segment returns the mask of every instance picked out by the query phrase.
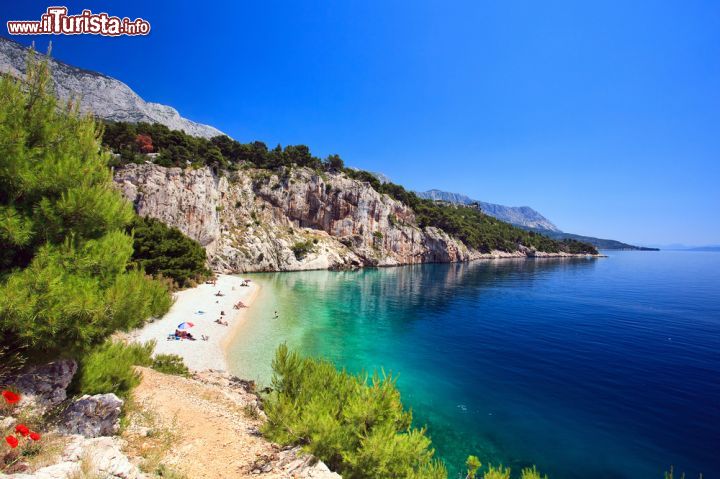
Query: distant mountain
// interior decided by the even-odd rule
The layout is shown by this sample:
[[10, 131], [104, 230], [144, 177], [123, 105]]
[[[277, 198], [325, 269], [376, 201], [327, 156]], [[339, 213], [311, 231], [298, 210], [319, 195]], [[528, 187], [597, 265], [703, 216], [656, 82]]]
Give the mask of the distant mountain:
[[452, 203], [469, 205], [477, 203], [484, 213], [525, 229], [543, 234], [553, 239], [573, 239], [591, 244], [599, 249], [620, 250], [637, 250], [648, 251], [659, 250], [655, 248], [648, 248], [628, 244], [615, 240], [598, 238], [563, 232], [549, 220], [535, 210], [529, 207], [511, 207], [474, 200], [465, 195], [433, 189], [428, 191], [416, 193], [423, 198], [444, 201]]
[[[160, 123], [171, 129], [183, 131], [190, 135], [208, 138], [223, 134], [220, 130], [208, 125], [197, 123], [180, 116], [177, 110], [169, 106], [145, 101], [124, 83], [101, 73], [81, 69], [50, 58], [50, 66], [56, 93], [63, 100], [79, 96], [82, 111], [91, 112], [99, 118], [106, 120], [134, 122]], [[0, 37], [0, 73], [21, 77], [25, 74], [28, 48], [14, 41]]]
[[647, 251], [657, 251], [660, 249], [632, 245], [615, 240], [598, 238], [557, 231], [552, 231], [540, 229], [530, 229], [553, 239], [561, 240], [564, 239], [573, 239], [575, 240], [589, 243], [599, 249], [610, 250], [624, 250]]
[[445, 201], [452, 203], [463, 204], [467, 205], [477, 203], [484, 213], [506, 222], [529, 229], [540, 229], [555, 232], [562, 232], [552, 222], [533, 209], [527, 206], [517, 207], [511, 207], [474, 200], [465, 195], [432, 189], [428, 191], [415, 193], [422, 198]]
[[660, 245], [652, 245], [664, 250], [687, 251], [720, 251], [720, 245], [713, 245], [691, 246], [683, 244], [676, 244]]

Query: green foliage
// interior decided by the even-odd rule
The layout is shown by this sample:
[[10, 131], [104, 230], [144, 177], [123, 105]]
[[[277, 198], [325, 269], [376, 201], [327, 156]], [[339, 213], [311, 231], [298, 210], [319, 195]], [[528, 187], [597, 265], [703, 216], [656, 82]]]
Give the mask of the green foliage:
[[328, 169], [340, 171], [344, 169], [344, 163], [340, 156], [336, 154], [332, 154], [327, 157], [326, 161]]
[[307, 167], [318, 170], [342, 170], [344, 161], [337, 155], [331, 155], [324, 161], [312, 155], [307, 145], [289, 145], [283, 148], [279, 145], [272, 149], [268, 149], [267, 145], [258, 141], [244, 144], [231, 139], [225, 135], [209, 139], [194, 137], [177, 130], [171, 130], [164, 125], [143, 123], [109, 122], [106, 126], [102, 142], [120, 156], [113, 159], [113, 166], [131, 163], [142, 163], [150, 158], [144, 154], [143, 141], [138, 141], [138, 137], [149, 137], [154, 150], [160, 154], [154, 161], [161, 166], [209, 166], [224, 169], [237, 169], [243, 164], [249, 164], [257, 168], [273, 169], [294, 166]]
[[139, 373], [134, 370], [134, 366], [150, 366], [152, 362], [151, 356], [155, 345], [154, 341], [143, 344], [128, 344], [108, 340], [88, 353], [81, 361], [78, 387], [82, 394], [96, 394], [113, 392], [120, 397], [127, 398], [131, 390], [139, 384], [141, 378]]
[[151, 367], [157, 371], [166, 374], [182, 376], [186, 377], [189, 376], [189, 369], [185, 364], [181, 356], [173, 354], [158, 354], [153, 358]]
[[479, 459], [473, 455], [469, 455], [466, 461], [467, 473], [467, 479], [475, 479], [477, 471], [482, 465]]
[[123, 231], [134, 215], [131, 207], [113, 187], [108, 166], [109, 154], [103, 151], [100, 143], [101, 127], [89, 116], [80, 114], [76, 104], [60, 105], [52, 94], [47, 63], [37, 61], [31, 53], [25, 81], [6, 76], [0, 77], [0, 332], [6, 344], [23, 353], [82, 352], [101, 342], [115, 330], [136, 327], [150, 316], [163, 314], [169, 308], [170, 298], [164, 286], [151, 280], [140, 271], [128, 267], [133, 250], [133, 239]]
[[484, 475], [484, 479], [510, 479], [510, 469], [502, 466], [495, 467], [490, 465]]
[[305, 258], [308, 254], [312, 252], [314, 248], [314, 242], [310, 240], [299, 242], [295, 243], [291, 248], [297, 260], [301, 260]]
[[136, 265], [145, 270], [148, 274], [170, 278], [180, 287], [188, 287], [194, 282], [202, 281], [210, 275], [210, 271], [206, 266], [206, 256], [205, 249], [197, 242], [184, 235], [180, 230], [168, 226], [156, 219], [137, 217], [129, 227], [133, 234], [134, 244], [134, 251], [131, 259]]
[[447, 478], [444, 465], [433, 459], [434, 452], [424, 430], [411, 427], [412, 414], [403, 408], [394, 380], [390, 376], [381, 378], [376, 372], [370, 380], [366, 374], [352, 375], [344, 371], [338, 371], [327, 361], [301, 357], [282, 344], [278, 349], [273, 364], [273, 392], [266, 402], [267, 422], [264, 426], [264, 432], [271, 440], [284, 444], [303, 444], [305, 448], [347, 479], [364, 478]]
[[541, 475], [537, 470], [535, 466], [531, 468], [526, 468], [522, 469], [520, 479], [548, 479], [547, 475]]

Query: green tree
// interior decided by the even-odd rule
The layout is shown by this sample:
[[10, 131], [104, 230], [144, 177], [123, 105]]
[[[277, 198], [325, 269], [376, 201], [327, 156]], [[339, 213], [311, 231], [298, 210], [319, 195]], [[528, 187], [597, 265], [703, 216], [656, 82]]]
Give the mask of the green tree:
[[342, 171], [344, 167], [344, 162], [340, 156], [336, 154], [330, 154], [325, 161], [327, 169], [334, 171]]
[[27, 75], [23, 81], [4, 75], [0, 81], [0, 331], [5, 342], [20, 350], [51, 352], [61, 350], [82, 351], [100, 342], [115, 330], [138, 326], [149, 316], [162, 314], [169, 308], [170, 298], [164, 286], [148, 277], [140, 270], [128, 268], [133, 249], [132, 238], [123, 230], [134, 216], [132, 208], [113, 187], [108, 163], [110, 156], [100, 145], [101, 128], [90, 116], [80, 114], [77, 103], [59, 104], [51, 91], [47, 62], [39, 62], [32, 52], [28, 57]]
[[128, 228], [133, 232], [134, 244], [134, 251], [131, 259], [149, 274], [169, 278], [179, 287], [186, 287], [191, 286], [193, 281], [201, 281], [211, 274], [206, 265], [206, 253], [204, 248], [197, 242], [189, 238], [176, 228], [171, 228], [157, 219], [137, 217]]

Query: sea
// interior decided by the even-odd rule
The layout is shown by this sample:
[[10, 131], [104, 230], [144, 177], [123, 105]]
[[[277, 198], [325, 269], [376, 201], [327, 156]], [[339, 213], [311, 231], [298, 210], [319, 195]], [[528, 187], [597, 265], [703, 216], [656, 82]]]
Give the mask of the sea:
[[430, 264], [341, 272], [319, 271], [244, 275], [261, 285], [261, 291], [228, 352], [232, 372], [268, 385], [272, 374], [270, 363], [276, 347], [283, 342], [304, 354], [325, 358], [351, 371], [383, 371], [395, 376], [405, 405], [412, 408], [415, 425], [426, 426], [437, 455], [445, 461], [452, 478], [461, 477], [466, 456], [473, 453], [485, 464], [504, 464], [517, 476], [522, 468], [533, 464], [553, 479], [661, 478], [673, 465], [677, 478], [682, 470], [690, 478], [720, 479], [720, 253], [680, 251], [605, 251], [606, 258], [496, 260], [457, 264]]

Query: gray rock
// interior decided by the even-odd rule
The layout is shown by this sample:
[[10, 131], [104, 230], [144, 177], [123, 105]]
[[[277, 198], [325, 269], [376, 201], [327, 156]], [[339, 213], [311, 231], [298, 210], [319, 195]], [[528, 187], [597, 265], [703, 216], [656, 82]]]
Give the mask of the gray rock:
[[[191, 135], [208, 138], [224, 134], [214, 127], [194, 122], [180, 116], [177, 110], [169, 106], [145, 101], [124, 83], [101, 73], [85, 70], [51, 59], [50, 65], [54, 86], [58, 97], [64, 101], [73, 98], [79, 99], [82, 112], [90, 112], [102, 119], [118, 121], [160, 123], [171, 129], [184, 131]], [[0, 72], [22, 77], [26, 70], [27, 48], [16, 42], [0, 37]]]
[[32, 367], [23, 371], [15, 377], [5, 379], [5, 385], [11, 385], [18, 389], [21, 394], [21, 406], [29, 406], [37, 408], [42, 412], [48, 408], [59, 404], [66, 399], [66, 390], [77, 370], [77, 361], [70, 359], [62, 359], [43, 365]]
[[[388, 196], [379, 193], [368, 184], [337, 173], [318, 174], [308, 168], [296, 168], [281, 174], [257, 170], [241, 170], [229, 176], [216, 176], [210, 168], [191, 169], [167, 168], [152, 164], [130, 164], [116, 170], [114, 179], [121, 191], [134, 205], [139, 215], [153, 217], [179, 229], [205, 246], [211, 267], [220, 272], [280, 271], [322, 269], [342, 269], [366, 266], [384, 266], [430, 262], [452, 262], [473, 259], [475, 254], [458, 240], [435, 228], [419, 228], [413, 210]], [[311, 251], [303, 257], [296, 257], [292, 246], [308, 241], [312, 243]]]
[[324, 463], [313, 456], [303, 453], [300, 447], [285, 449], [279, 453], [274, 465], [278, 469], [282, 471], [286, 476], [301, 479], [341, 479], [340, 475], [331, 471]]
[[30, 474], [24, 473], [1, 476], [16, 479], [73, 479], [79, 477], [96, 477], [106, 479], [140, 479], [145, 477], [138, 469], [122, 452], [122, 442], [119, 438], [111, 437], [85, 438], [80, 435], [68, 436], [68, 443], [58, 463], [44, 467]]
[[61, 420], [59, 429], [63, 432], [71, 434], [78, 434], [88, 437], [110, 436], [116, 434], [119, 429], [119, 418], [122, 406], [124, 402], [113, 393], [90, 396], [86, 395], [81, 397], [68, 406], [61, 416]]

